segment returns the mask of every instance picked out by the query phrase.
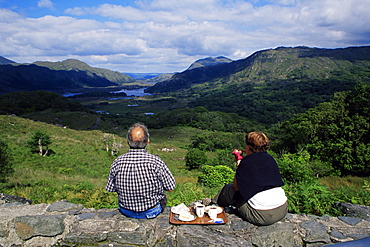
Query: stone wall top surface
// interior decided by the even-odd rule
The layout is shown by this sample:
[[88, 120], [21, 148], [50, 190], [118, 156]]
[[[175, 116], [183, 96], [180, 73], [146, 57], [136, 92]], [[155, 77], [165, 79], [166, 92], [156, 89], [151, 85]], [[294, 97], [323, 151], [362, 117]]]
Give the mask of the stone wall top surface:
[[286, 247], [295, 246], [321, 246], [361, 239], [368, 239], [370, 235], [370, 219], [365, 219], [354, 217], [338, 217], [291, 214], [287, 214], [285, 218], [271, 226], [258, 227], [243, 220], [234, 213], [227, 213], [228, 221], [225, 225], [173, 225], [169, 223], [170, 208], [167, 208], [158, 218], [147, 220], [132, 219], [121, 215], [117, 209], [102, 209], [98, 210], [86, 208], [82, 205], [62, 201], [49, 204], [21, 205], [7, 204], [0, 206], [0, 247], [23, 246], [154, 246], [251, 246], [257, 247], [272, 246], [282, 246]]

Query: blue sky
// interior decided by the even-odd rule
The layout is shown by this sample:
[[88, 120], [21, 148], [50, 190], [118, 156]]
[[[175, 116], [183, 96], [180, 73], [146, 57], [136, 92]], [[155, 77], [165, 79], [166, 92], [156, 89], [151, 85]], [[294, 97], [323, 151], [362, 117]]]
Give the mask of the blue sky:
[[370, 45], [370, 0], [248, 0], [120, 0], [76, 0], [72, 1], [60, 0], [0, 0], [0, 55], [20, 63], [39, 61], [60, 61], [70, 58], [79, 59], [94, 67], [105, 68], [121, 72], [171, 73], [184, 71], [195, 60], [211, 56], [225, 56], [235, 60], [244, 58], [257, 51], [282, 46], [303, 46], [326, 48], [339, 48], [353, 46]]

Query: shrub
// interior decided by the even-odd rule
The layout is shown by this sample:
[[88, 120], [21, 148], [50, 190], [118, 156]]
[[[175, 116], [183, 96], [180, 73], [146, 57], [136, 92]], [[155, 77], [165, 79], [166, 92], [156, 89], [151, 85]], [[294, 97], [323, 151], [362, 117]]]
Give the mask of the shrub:
[[234, 171], [229, 167], [221, 165], [216, 166], [212, 166], [206, 165], [202, 167], [202, 174], [200, 174], [198, 178], [200, 183], [204, 184], [205, 186], [213, 188], [222, 186], [223, 185], [230, 183], [232, 183], [234, 178]]
[[235, 160], [234, 156], [230, 150], [218, 150], [215, 152], [217, 155], [218, 156], [212, 159], [209, 159], [208, 164], [213, 166], [222, 165], [230, 167], [230, 168], [235, 170], [236, 166], [235, 165]]
[[303, 181], [308, 181], [314, 179], [314, 174], [309, 163], [310, 155], [307, 151], [301, 151], [303, 152], [293, 154], [287, 153], [289, 154], [284, 154], [282, 158], [278, 160], [279, 168], [283, 178], [286, 183], [295, 183]]
[[322, 185], [316, 180], [312, 180], [310, 181], [305, 181], [294, 183], [284, 186], [284, 189], [288, 198], [289, 210], [290, 213], [295, 213], [299, 214], [301, 213], [318, 215], [320, 216], [325, 214], [334, 215], [340, 215], [339, 210], [332, 205], [338, 200], [328, 189], [328, 188]]
[[202, 151], [198, 149], [192, 149], [188, 151], [185, 158], [186, 162], [186, 166], [191, 170], [200, 168], [207, 163], [208, 159], [204, 151]]
[[14, 171], [12, 167], [12, 158], [9, 149], [8, 145], [4, 142], [0, 140], [0, 182], [5, 182], [7, 177], [13, 173]]
[[362, 205], [370, 205], [370, 183], [365, 180], [363, 185], [362, 188], [350, 188], [342, 186], [338, 189], [337, 190], [333, 190], [332, 192], [338, 200], [338, 201]]
[[327, 162], [324, 162], [319, 160], [315, 160], [315, 161], [310, 162], [310, 166], [315, 176], [316, 177], [320, 177], [335, 176], [339, 176], [340, 174], [337, 169], [336, 171], [331, 164]]

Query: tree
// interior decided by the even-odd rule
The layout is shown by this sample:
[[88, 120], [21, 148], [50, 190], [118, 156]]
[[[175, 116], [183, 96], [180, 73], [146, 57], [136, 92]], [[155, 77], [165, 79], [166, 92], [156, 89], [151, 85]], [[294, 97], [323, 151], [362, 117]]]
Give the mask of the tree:
[[122, 146], [121, 143], [117, 142], [115, 136], [111, 134], [104, 134], [103, 139], [105, 146], [106, 151], [110, 153], [111, 156], [117, 155], [118, 151], [118, 149]]
[[0, 182], [5, 182], [7, 177], [13, 173], [14, 171], [14, 169], [12, 167], [12, 157], [11, 157], [8, 145], [4, 142], [0, 140]]
[[355, 87], [353, 91], [336, 93], [334, 99], [330, 102], [323, 103], [317, 107], [309, 110], [306, 113], [298, 114], [289, 121], [285, 122], [280, 128], [281, 140], [281, 148], [287, 148], [291, 152], [296, 151], [298, 147], [303, 148], [309, 152], [314, 158], [330, 164], [339, 172], [343, 175], [355, 175], [366, 176], [370, 175], [370, 102], [368, 98], [370, 94], [370, 86], [364, 83], [360, 83]]
[[[45, 157], [48, 153], [49, 150], [48, 147], [52, 142], [50, 136], [40, 131], [36, 131], [31, 139], [31, 140], [28, 141], [28, 145], [32, 148], [38, 147], [39, 153], [41, 156]], [[45, 146], [45, 150], [44, 148]]]
[[228, 150], [232, 150], [236, 148], [243, 148], [244, 144], [245, 134], [240, 132], [232, 133], [226, 132], [217, 131], [211, 132], [202, 133], [198, 135], [191, 136], [191, 147], [206, 151], [214, 152], [214, 151], [223, 149]]

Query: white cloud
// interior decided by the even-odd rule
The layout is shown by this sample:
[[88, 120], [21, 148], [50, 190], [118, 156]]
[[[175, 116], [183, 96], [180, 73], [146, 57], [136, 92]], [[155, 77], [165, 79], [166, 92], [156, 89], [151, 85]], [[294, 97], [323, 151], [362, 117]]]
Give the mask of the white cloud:
[[[46, 16], [39, 18], [27, 18], [9, 10], [0, 9], [0, 54], [13, 60], [36, 58], [28, 62], [42, 59], [67, 58], [73, 57], [86, 62], [120, 71], [133, 72], [168, 72], [181, 71], [187, 68], [191, 62], [203, 57], [224, 55], [234, 59], [243, 58], [258, 50], [280, 46], [292, 46], [303, 45], [330, 48], [370, 44], [370, 0], [296, 0], [265, 1], [219, 0], [139, 0], [130, 6], [104, 4], [97, 6], [69, 8], [65, 10], [65, 16]], [[51, 1], [43, 1], [49, 6], [53, 6]], [[91, 19], [95, 15], [99, 21]]]
[[38, 3], [38, 7], [43, 8], [55, 9], [54, 8], [53, 3], [49, 0], [39, 0]]

